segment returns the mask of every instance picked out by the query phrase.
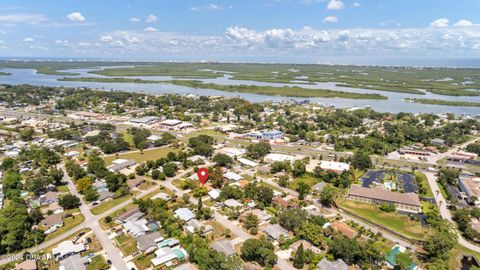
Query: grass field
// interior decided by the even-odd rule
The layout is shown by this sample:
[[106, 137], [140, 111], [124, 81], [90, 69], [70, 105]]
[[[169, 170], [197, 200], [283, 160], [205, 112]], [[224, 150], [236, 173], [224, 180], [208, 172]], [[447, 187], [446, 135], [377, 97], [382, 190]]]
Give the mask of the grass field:
[[137, 244], [136, 240], [132, 237], [124, 233], [119, 235], [114, 238], [115, 240], [118, 244], [124, 255], [124, 256], [128, 256], [132, 254], [137, 251]]
[[83, 215], [82, 214], [79, 214], [66, 218], [63, 219], [65, 225], [58, 229], [54, 232], [46, 236], [45, 241], [47, 241], [56, 237], [57, 236], [69, 231], [76, 226], [82, 223], [85, 219]]
[[91, 214], [97, 215], [102, 213], [110, 209], [115, 206], [128, 200], [132, 197], [132, 195], [128, 195], [126, 196], [125, 196], [107, 201], [100, 204], [90, 209], [90, 211], [93, 213]]
[[155, 160], [167, 156], [168, 152], [174, 152], [178, 151], [178, 149], [171, 147], [159, 147], [161, 148], [150, 149], [144, 150], [142, 154], [140, 151], [134, 151], [120, 154], [116, 155], [111, 155], [103, 157], [107, 165], [111, 164], [113, 160], [118, 159], [132, 159], [136, 161], [137, 163], [141, 163], [146, 161], [149, 160]]
[[296, 178], [292, 180], [291, 179], [288, 187], [293, 190], [296, 190], [299, 183], [302, 182], [306, 184], [311, 187], [320, 181], [316, 179], [313, 177], [309, 176], [305, 176], [303, 177]]
[[353, 213], [370, 221], [373, 223], [377, 224], [394, 231], [407, 237], [412, 239], [421, 240], [428, 236], [429, 230], [422, 227], [419, 221], [411, 221], [407, 216], [394, 213], [387, 213], [379, 210], [377, 206], [369, 204], [357, 202], [349, 201], [345, 200], [336, 202], [342, 207]]
[[70, 191], [69, 190], [67, 186], [65, 185], [61, 185], [63, 186], [57, 186], [57, 191], [61, 193], [65, 193]]
[[87, 270], [98, 270], [109, 269], [109, 266], [102, 255], [98, 255], [91, 258], [91, 262], [87, 265]]

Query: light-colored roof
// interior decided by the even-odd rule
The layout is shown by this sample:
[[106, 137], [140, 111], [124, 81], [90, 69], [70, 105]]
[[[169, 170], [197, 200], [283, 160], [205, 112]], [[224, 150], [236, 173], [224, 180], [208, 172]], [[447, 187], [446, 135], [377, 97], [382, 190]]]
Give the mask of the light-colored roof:
[[237, 207], [241, 207], [244, 205], [242, 204], [236, 200], [234, 199], [228, 199], [224, 201], [224, 205], [228, 207], [233, 207], [231, 208]]
[[223, 253], [228, 256], [234, 255], [235, 253], [235, 251], [233, 247], [232, 241], [228, 240], [229, 239], [225, 239], [223, 240], [217, 241], [213, 243], [212, 242], [211, 248], [219, 252]]
[[36, 270], [37, 268], [37, 266], [35, 260], [27, 260], [23, 262], [16, 265], [15, 270]]
[[223, 175], [226, 179], [235, 181], [239, 181], [240, 180], [244, 178], [240, 175], [234, 172], [228, 172]]
[[331, 226], [334, 230], [339, 232], [345, 236], [351, 239], [355, 237], [357, 234], [357, 232], [355, 230], [345, 223], [343, 222], [337, 221], [332, 223], [331, 222]]
[[56, 225], [63, 224], [62, 214], [54, 214], [47, 217], [39, 223], [43, 226], [47, 228], [48, 228], [52, 227]]
[[52, 253], [55, 255], [58, 255], [62, 257], [62, 256], [73, 253], [77, 253], [81, 252], [85, 250], [85, 245], [80, 243], [81, 244], [75, 244], [71, 241], [62, 241], [57, 247], [52, 249]]
[[78, 254], [76, 254], [74, 255], [62, 260], [60, 263], [61, 264], [59, 270], [84, 270], [86, 269], [86, 265], [84, 264], [88, 262], [88, 258], [82, 257]]
[[163, 238], [159, 232], [151, 232], [153, 233], [149, 233], [137, 236], [136, 239], [138, 246], [144, 251], [152, 247], [156, 247], [157, 243], [158, 242], [162, 240], [163, 240]]
[[209, 191], [208, 194], [212, 199], [215, 199], [219, 198], [221, 191], [218, 189], [213, 189]]
[[318, 269], [321, 270], [348, 270], [348, 266], [344, 261], [340, 259], [336, 261], [333, 262], [329, 261], [325, 258], [323, 258], [317, 265]]
[[320, 167], [325, 170], [340, 171], [344, 171], [349, 170], [350, 166], [349, 164], [341, 162], [329, 161], [322, 160], [320, 164]]
[[263, 230], [267, 235], [276, 240], [278, 240], [282, 234], [285, 237], [287, 237], [289, 232], [278, 224], [268, 224]]
[[362, 187], [358, 185], [352, 185], [349, 194], [351, 196], [355, 196], [374, 199], [383, 201], [388, 202], [404, 204], [421, 207], [420, 201], [418, 195], [411, 193], [402, 193], [389, 191], [381, 187], [369, 188]]
[[186, 208], [180, 208], [176, 210], [175, 213], [178, 217], [179, 218], [185, 221], [187, 221], [194, 218], [195, 216], [195, 215], [190, 209]]

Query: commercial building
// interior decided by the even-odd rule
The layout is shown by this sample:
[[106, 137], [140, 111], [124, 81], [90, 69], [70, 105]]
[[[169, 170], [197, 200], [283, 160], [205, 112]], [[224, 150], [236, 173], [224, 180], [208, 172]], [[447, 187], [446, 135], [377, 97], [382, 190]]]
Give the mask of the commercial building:
[[107, 169], [112, 172], [117, 172], [126, 168], [137, 165], [136, 164], [136, 161], [132, 159], [131, 160], [121, 159], [117, 159], [113, 161], [111, 165], [107, 166]]
[[352, 185], [348, 195], [348, 199], [361, 202], [375, 204], [387, 203], [394, 204], [397, 210], [405, 211], [406, 212], [417, 213], [421, 212], [421, 204], [418, 195], [411, 193], [402, 193], [389, 191], [381, 187], [369, 188], [364, 187], [357, 185]]
[[336, 172], [343, 172], [347, 170], [349, 170], [350, 166], [349, 164], [342, 162], [328, 161], [322, 160], [320, 163], [320, 167], [324, 170], [328, 170]]
[[460, 177], [459, 182], [459, 186], [461, 191], [465, 193], [468, 197], [469, 202], [479, 206], [480, 203], [480, 178], [478, 177], [472, 177], [474, 178], [466, 177]]
[[262, 131], [256, 131], [248, 133], [244, 136], [254, 139], [259, 140], [272, 140], [281, 139], [284, 137], [284, 133], [280, 131], [276, 130], [273, 130], [269, 131], [266, 130]]

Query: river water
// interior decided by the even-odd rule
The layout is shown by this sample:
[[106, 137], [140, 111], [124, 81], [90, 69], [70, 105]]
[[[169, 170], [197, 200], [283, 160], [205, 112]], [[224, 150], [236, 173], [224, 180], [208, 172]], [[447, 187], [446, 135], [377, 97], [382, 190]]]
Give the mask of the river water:
[[[240, 80], [233, 80], [231, 75], [225, 73], [222, 77], [211, 79], [194, 79], [205, 82], [209, 82], [217, 84], [232, 85], [283, 86], [297, 86], [312, 89], [327, 89], [350, 92], [361, 93], [377, 93], [388, 97], [388, 100], [362, 100], [338, 98], [308, 98], [311, 102], [315, 102], [321, 105], [338, 107], [338, 108], [361, 107], [370, 107], [379, 112], [391, 112], [396, 113], [401, 112], [424, 113], [445, 113], [449, 112], [457, 114], [466, 114], [474, 116], [480, 114], [480, 107], [465, 107], [430, 105], [413, 103], [404, 101], [405, 98], [421, 98], [438, 99], [458, 101], [467, 101], [480, 102], [480, 96], [472, 97], [459, 97], [438, 95], [426, 92], [426, 95], [420, 95], [344, 87], [338, 87], [335, 82], [328, 83], [306, 84], [300, 82], [294, 83], [274, 83]], [[162, 94], [166, 93], [177, 94], [218, 95], [230, 97], [238, 96], [252, 102], [295, 100], [305, 100], [305, 98], [296, 98], [220, 91], [211, 89], [199, 89], [165, 83], [153, 84], [86, 82], [57, 81], [58, 78], [62, 78], [65, 76], [37, 74], [35, 70], [31, 69], [0, 69], [1, 70], [12, 74], [9, 76], [0, 76], [0, 83], [5, 84], [28, 84], [40, 86], [90, 87], [89, 88], [105, 90], [117, 90], [148, 93], [155, 94]], [[90, 71], [99, 69], [74, 69], [65, 71], [68, 72], [79, 73], [78, 77], [103, 77], [105, 76], [88, 73]], [[130, 76], [126, 78], [133, 78], [164, 81], [172, 80], [173, 78], [169, 76]]]

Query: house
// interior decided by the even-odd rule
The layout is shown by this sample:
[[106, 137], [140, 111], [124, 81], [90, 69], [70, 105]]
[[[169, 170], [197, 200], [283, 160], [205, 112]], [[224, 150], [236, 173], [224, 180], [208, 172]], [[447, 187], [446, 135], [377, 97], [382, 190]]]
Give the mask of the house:
[[56, 202], [51, 204], [46, 207], [41, 208], [41, 212], [44, 214], [46, 214], [51, 211], [54, 214], [59, 214], [64, 212], [64, 208], [61, 206]]
[[330, 225], [333, 229], [334, 230], [351, 239], [353, 239], [357, 234], [357, 232], [347, 224], [343, 222], [339, 221], [338, 221], [331, 223], [331, 225]]
[[71, 241], [62, 241], [57, 247], [52, 249], [52, 253], [54, 257], [58, 260], [60, 260], [72, 255], [82, 252], [86, 250], [86, 246], [83, 243], [75, 244]]
[[267, 155], [266, 155], [264, 159], [266, 163], [273, 163], [278, 161], [282, 162], [289, 161], [287, 162], [292, 162], [297, 158], [294, 156], [288, 155], [275, 153], [271, 153]]
[[202, 156], [198, 155], [193, 155], [195, 156], [192, 156], [186, 159], [196, 165], [205, 164], [206, 160], [206, 158]]
[[225, 240], [220, 240], [215, 242], [211, 244], [211, 248], [226, 255], [227, 256], [232, 256], [236, 253], [233, 247], [232, 241], [227, 239], [223, 239]]
[[135, 206], [127, 210], [123, 213], [117, 216], [115, 220], [117, 224], [122, 224], [131, 220], [133, 221], [138, 219], [142, 217], [144, 215], [140, 210], [137, 204]]
[[121, 159], [117, 159], [113, 161], [111, 165], [107, 166], [107, 169], [112, 172], [117, 172], [126, 168], [128, 168], [136, 165], [136, 161], [132, 159], [131, 160]]
[[288, 239], [288, 231], [282, 227], [278, 224], [270, 224], [263, 228], [263, 232], [267, 235], [269, 239], [276, 241], [278, 241], [282, 236], [286, 239]]
[[169, 194], [168, 194], [164, 192], [159, 192], [161, 193], [156, 194], [150, 198], [152, 199], [150, 200], [161, 199], [165, 201], [169, 201], [171, 199]]
[[174, 212], [176, 216], [186, 222], [196, 217], [195, 216], [195, 215], [190, 209], [186, 208], [180, 208], [174, 211]]
[[225, 178], [230, 181], [237, 182], [244, 178], [240, 175], [234, 172], [228, 172], [223, 175], [224, 177]]
[[130, 188], [135, 188], [137, 187], [145, 182], [145, 179], [141, 178], [135, 178], [133, 179], [129, 179], [126, 181], [129, 188], [132, 189]]
[[231, 208], [235, 208], [239, 207], [237, 208], [243, 207], [243, 204], [234, 199], [228, 199], [223, 202], [223, 204], [227, 207]]
[[381, 187], [370, 188], [366, 188], [358, 185], [352, 185], [347, 198], [350, 200], [362, 202], [367, 203], [376, 204], [387, 203], [394, 204], [397, 210], [413, 213], [417, 213], [421, 212], [421, 205], [420, 200], [417, 194], [411, 193], [405, 193], [393, 192], [385, 189]]
[[217, 200], [220, 196], [221, 191], [218, 189], [213, 189], [209, 191], [208, 194], [213, 200]]
[[213, 227], [212, 226], [208, 224], [204, 225], [203, 223], [198, 220], [194, 218], [195, 219], [190, 219], [190, 220], [186, 222], [186, 230], [191, 233], [195, 233], [197, 231], [201, 231], [202, 234], [205, 234], [209, 233], [213, 231]]
[[53, 203], [57, 203], [59, 200], [59, 196], [57, 192], [50, 191], [42, 195], [40, 195], [40, 201], [41, 205], [48, 205]]
[[70, 256], [60, 262], [60, 265], [59, 270], [87, 270], [86, 266], [89, 262], [89, 259], [86, 257], [81, 257], [78, 253], [74, 255]]
[[139, 251], [145, 254], [148, 254], [154, 251], [157, 247], [157, 243], [163, 240], [164, 240], [160, 233], [158, 232], [154, 232], [150, 233], [147, 233], [136, 237], [137, 247]]
[[320, 270], [348, 270], [348, 265], [341, 259], [334, 261], [329, 261], [325, 258], [323, 258], [317, 265], [317, 269]]
[[445, 146], [445, 142], [444, 140], [439, 138], [436, 138], [431, 140], [431, 144], [438, 147], [442, 147]]
[[63, 226], [63, 221], [62, 214], [54, 214], [47, 217], [43, 220], [40, 223], [40, 224], [45, 230], [45, 234], [49, 234], [55, 231], [59, 228]]
[[36, 270], [38, 269], [35, 260], [31, 259], [32, 260], [27, 260], [16, 265], [14, 269], [17, 270]]
[[258, 218], [260, 222], [268, 222], [271, 218], [271, 216], [264, 211], [263, 211], [259, 209], [253, 209], [244, 214], [243, 216], [245, 216], [251, 213], [252, 214], [254, 214]]
[[147, 136], [147, 141], [152, 142], [152, 143], [156, 141], [161, 139], [162, 137], [158, 135], [153, 134], [151, 135], [148, 137]]
[[167, 269], [173, 266], [177, 265], [181, 262], [186, 260], [188, 255], [187, 254], [185, 250], [181, 248], [177, 248], [163, 247], [164, 248], [159, 248], [155, 253], [156, 257], [151, 260], [152, 266], [156, 269]]
[[336, 172], [343, 172], [349, 170], [350, 165], [346, 163], [343, 162], [329, 161], [322, 160], [320, 163], [320, 167], [324, 170], [328, 170]]
[[113, 198], [113, 195], [115, 194], [111, 193], [108, 189], [103, 189], [98, 191], [98, 199], [99, 201], [103, 201]]
[[255, 162], [248, 159], [243, 158], [239, 158], [237, 159], [240, 163], [240, 164], [251, 167], [255, 167], [258, 166], [258, 163]]
[[124, 231], [128, 233], [134, 237], [145, 234], [146, 233], [150, 230], [149, 229], [147, 225], [148, 221], [145, 219], [138, 219], [140, 220], [131, 221], [131, 220], [126, 222], [123, 224], [124, 230]]

